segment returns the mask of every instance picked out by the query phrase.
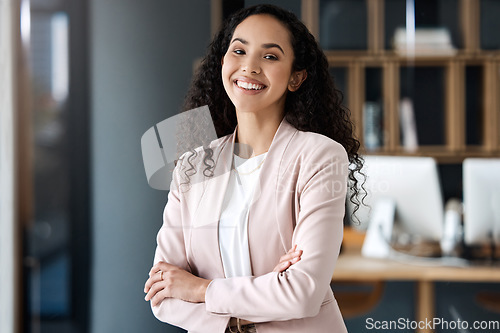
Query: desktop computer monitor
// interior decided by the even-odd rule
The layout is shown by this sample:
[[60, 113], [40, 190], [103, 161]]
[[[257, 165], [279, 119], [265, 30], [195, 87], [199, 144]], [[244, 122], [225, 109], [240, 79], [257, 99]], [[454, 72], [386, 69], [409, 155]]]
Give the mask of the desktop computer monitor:
[[[362, 226], [369, 223], [380, 223], [374, 220], [387, 220], [387, 216], [392, 215], [394, 219], [388, 222], [379, 222], [383, 224], [395, 222], [401, 227], [402, 231], [412, 236], [416, 236], [424, 240], [439, 241], [442, 235], [444, 214], [443, 201], [436, 162], [433, 158], [427, 157], [366, 156], [363, 171], [366, 175], [365, 187], [367, 195], [364, 201], [366, 205], [361, 205], [356, 214], [360, 221]], [[353, 206], [348, 199], [348, 212], [353, 212]], [[366, 237], [370, 236], [369, 229]], [[387, 228], [381, 225], [381, 229]]]
[[500, 158], [493, 159], [479, 158], [466, 158], [463, 163], [463, 191], [464, 213], [464, 240], [467, 245], [494, 244], [500, 245]]

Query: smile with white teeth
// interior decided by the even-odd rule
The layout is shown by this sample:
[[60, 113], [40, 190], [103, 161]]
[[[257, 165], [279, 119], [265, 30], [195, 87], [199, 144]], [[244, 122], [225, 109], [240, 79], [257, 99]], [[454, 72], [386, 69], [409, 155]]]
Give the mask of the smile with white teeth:
[[266, 86], [257, 84], [250, 83], [243, 81], [236, 81], [237, 86], [244, 89], [249, 90], [261, 90]]

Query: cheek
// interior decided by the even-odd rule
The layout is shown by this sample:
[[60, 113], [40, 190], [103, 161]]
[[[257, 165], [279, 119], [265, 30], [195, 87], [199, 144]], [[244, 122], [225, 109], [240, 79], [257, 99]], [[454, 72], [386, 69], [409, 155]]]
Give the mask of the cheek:
[[235, 61], [231, 58], [233, 57], [225, 56], [224, 55], [222, 67], [222, 71], [223, 79], [225, 78], [229, 78], [229, 77], [232, 73], [235, 66]]
[[233, 71], [232, 70], [233, 64], [229, 57], [224, 57], [224, 61], [222, 67], [221, 73], [224, 89], [225, 87], [226, 92], [228, 92], [228, 89], [232, 83], [230, 79], [230, 75], [231, 76]]
[[291, 73], [290, 72], [287, 68], [279, 68], [273, 69], [273, 70], [271, 74], [275, 80], [274, 80], [276, 85], [282, 88], [286, 88], [288, 85]]

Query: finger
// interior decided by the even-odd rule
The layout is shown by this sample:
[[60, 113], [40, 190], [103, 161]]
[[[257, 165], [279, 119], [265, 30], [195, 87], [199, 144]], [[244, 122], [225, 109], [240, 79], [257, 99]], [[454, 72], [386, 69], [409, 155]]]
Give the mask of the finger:
[[291, 261], [286, 261], [288, 262], [284, 262], [281, 266], [281, 270], [279, 271], [283, 271], [287, 269], [292, 265]]
[[280, 257], [279, 263], [280, 262], [281, 262], [289, 260], [292, 258], [293, 258], [293, 253], [295, 252], [290, 252], [292, 253], [288, 253]]
[[169, 297], [170, 297], [168, 290], [164, 289], [163, 289], [155, 295], [154, 296], [151, 300], [151, 305], [154, 307], [158, 305], [165, 299]]
[[159, 265], [159, 263], [156, 264], [150, 269], [149, 274], [150, 277], [157, 273], [159, 270], [160, 272], [160, 268], [158, 267]]
[[165, 272], [171, 269], [176, 266], [169, 264], [170, 263], [160, 261], [153, 266], [150, 271], [149, 274], [151, 276], [159, 272], [159, 271], [163, 271]]
[[278, 268], [278, 272], [282, 272], [286, 270], [292, 266], [294, 264], [301, 260], [301, 258], [300, 257], [296, 257], [291, 260], [281, 263], [277, 266]]
[[274, 269], [273, 272], [276, 272], [280, 273], [286, 270], [287, 268], [291, 266], [291, 262], [289, 261], [279, 263]]
[[145, 298], [146, 301], [150, 301], [155, 295], [163, 290], [165, 290], [166, 284], [166, 283], [161, 282], [157, 282], [152, 285], [146, 295]]
[[158, 272], [154, 274], [146, 281], [144, 289], [144, 292], [147, 293], [151, 287], [151, 286], [160, 281], [164, 279], [161, 278], [163, 278], [162, 274], [159, 272]]
[[286, 254], [280, 258], [280, 262], [291, 260], [302, 255], [302, 250], [297, 250], [299, 251], [296, 251]]
[[297, 245], [295, 245], [291, 247], [286, 254], [291, 254], [289, 253], [295, 252], [296, 248], [297, 250]]
[[161, 261], [160, 261], [153, 266], [149, 272], [149, 276], [152, 276], [159, 273], [160, 271], [165, 272], [167, 272], [173, 269], [177, 268], [177, 266], [172, 265], [167, 262]]
[[294, 264], [301, 260], [301, 257], [297, 257], [293, 258], [290, 262], [292, 264]]

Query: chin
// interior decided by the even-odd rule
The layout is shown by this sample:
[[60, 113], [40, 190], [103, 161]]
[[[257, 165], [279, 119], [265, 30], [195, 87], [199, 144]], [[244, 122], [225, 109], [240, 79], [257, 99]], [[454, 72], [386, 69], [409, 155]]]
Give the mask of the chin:
[[235, 106], [236, 110], [241, 113], [257, 113], [263, 108], [260, 108], [256, 106], [252, 106], [244, 105], [246, 106], [242, 107]]
[[253, 113], [257, 112], [263, 108], [263, 104], [262, 106], [261, 103], [254, 101], [246, 99], [236, 98], [238, 99], [231, 99], [231, 101], [235, 107], [235, 109], [241, 112], [249, 113]]

